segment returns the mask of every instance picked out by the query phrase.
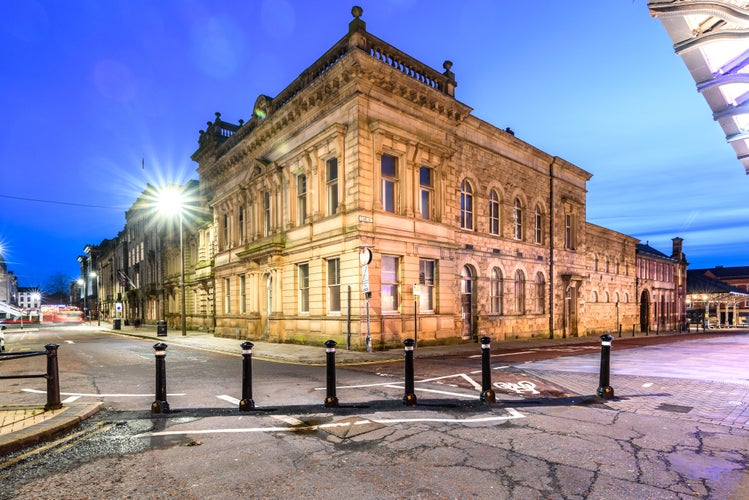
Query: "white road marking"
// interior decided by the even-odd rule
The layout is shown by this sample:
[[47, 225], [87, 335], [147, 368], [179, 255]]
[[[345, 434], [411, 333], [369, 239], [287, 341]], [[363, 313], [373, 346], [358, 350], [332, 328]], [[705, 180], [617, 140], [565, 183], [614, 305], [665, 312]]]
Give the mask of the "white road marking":
[[273, 416], [271, 417], [276, 419], [294, 426], [299, 426], [304, 424], [304, 422], [300, 420], [290, 416], [286, 415], [271, 415]]
[[65, 343], [71, 344], [75, 344], [75, 342], [71, 340], [65, 340]]
[[652, 386], [654, 384], [652, 383], [646, 383], [642, 384], [642, 386], [643, 387], [647, 388]]
[[[430, 393], [445, 395], [468, 399], [474, 399], [476, 398], [475, 394], [455, 393], [453, 392], [437, 390], [422, 388], [415, 387], [414, 390], [416, 391]], [[386, 387], [403, 390], [405, 386], [389, 385]]]
[[[496, 354], [491, 354], [490, 357], [501, 357], [518, 355], [523, 354], [529, 354], [537, 352], [536, 350], [533, 350], [529, 351], [522, 351], [510, 353]], [[484, 356], [481, 354], [477, 354], [479, 355], [472, 355], [468, 357], [470, 358], [478, 358]]]
[[71, 403], [75, 401], [81, 397], [82, 396], [71, 396], [67, 398], [63, 400], [62, 399], [62, 403]]
[[216, 397], [230, 403], [237, 405], [239, 405], [240, 401], [240, 400], [234, 397], [227, 395], [220, 395]]
[[384, 425], [423, 422], [462, 424], [500, 422], [516, 419], [525, 418], [523, 414], [512, 408], [504, 408], [509, 415], [501, 416], [480, 417], [464, 419], [446, 418], [425, 418], [381, 419], [363, 419], [357, 422], [337, 422], [299, 427], [303, 422], [289, 416], [284, 415], [274, 416], [274, 418], [283, 418], [297, 422], [294, 427], [235, 428], [225, 429], [188, 430], [174, 431], [162, 431], [135, 435], [134, 438], [147, 438], [163, 436], [207, 434], [246, 433], [296, 432], [301, 431], [312, 431], [320, 429], [343, 427], [353, 425], [365, 425], [371, 423], [376, 423]]
[[[104, 397], [150, 397], [154, 396], [154, 393], [144, 394], [130, 394], [126, 393], [104, 394], [73, 393], [69, 393], [61, 392], [60, 395], [70, 396], [103, 398]], [[20, 390], [26, 392], [42, 394], [46, 394], [47, 391], [26, 388]], [[185, 393], [170, 393], [166, 396], [185, 396]]]

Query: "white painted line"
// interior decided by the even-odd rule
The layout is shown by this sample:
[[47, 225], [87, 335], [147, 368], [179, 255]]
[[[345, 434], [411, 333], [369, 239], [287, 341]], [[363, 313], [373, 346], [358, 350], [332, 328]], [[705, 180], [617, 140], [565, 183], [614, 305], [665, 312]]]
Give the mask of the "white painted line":
[[[107, 397], [150, 397], [154, 396], [154, 393], [144, 394], [130, 394], [126, 393], [110, 394], [99, 394], [77, 393], [68, 393], [62, 392], [59, 394], [67, 396], [88, 397], [100, 398]], [[24, 392], [36, 393], [41, 394], [46, 394], [46, 391], [26, 388], [20, 390]], [[168, 396], [185, 396], [185, 393], [169, 393]]]
[[[138, 434], [134, 438], [149, 438], [163, 436], [209, 434], [244, 433], [312, 431], [322, 429], [350, 426], [351, 422], [341, 422], [299, 427], [280, 427], [213, 429], [199, 430], [164, 431]], [[365, 425], [369, 423], [377, 423], [382, 425], [408, 423], [424, 422], [466, 424], [477, 423], [500, 422], [515, 419], [526, 418], [523, 414], [512, 408], [506, 408], [508, 416], [494, 416], [463, 419], [447, 418], [415, 418], [393, 419], [363, 419], [353, 425]], [[292, 425], [299, 425], [304, 423], [292, 417], [280, 415], [273, 418], [283, 417], [300, 423]]]
[[237, 405], [239, 405], [240, 401], [240, 400], [234, 397], [227, 395], [220, 395], [216, 397], [230, 403]]
[[642, 386], [643, 387], [647, 388], [652, 386], [654, 384], [652, 383], [646, 383], [642, 384]]
[[[475, 399], [477, 395], [473, 394], [457, 393], [446, 391], [435, 390], [423, 388], [419, 388], [415, 387], [414, 390], [416, 391], [430, 393], [438, 394], [457, 397], [467, 399]], [[388, 385], [389, 388], [398, 389], [403, 390], [405, 386]]]
[[62, 403], [70, 403], [75, 402], [78, 398], [79, 400], [80, 396], [71, 396], [67, 398], [63, 400], [62, 399]]
[[75, 344], [75, 342], [71, 340], [65, 340], [65, 343], [71, 344]]
[[[518, 355], [523, 354], [529, 354], [537, 352], [536, 350], [533, 350], [529, 351], [522, 351], [509, 353], [497, 354], [491, 354], [490, 357], [502, 357]], [[472, 355], [468, 357], [470, 358], [477, 358], [482, 357], [482, 353], [477, 355]]]
[[304, 422], [300, 420], [290, 416], [286, 415], [272, 415], [272, 418], [274, 418], [283, 422], [290, 424], [290, 425], [299, 426], [304, 424]]

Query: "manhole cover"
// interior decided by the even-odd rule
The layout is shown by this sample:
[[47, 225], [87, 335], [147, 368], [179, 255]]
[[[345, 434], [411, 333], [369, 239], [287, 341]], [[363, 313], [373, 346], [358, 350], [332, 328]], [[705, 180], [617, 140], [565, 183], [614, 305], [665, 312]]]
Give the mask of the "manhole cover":
[[322, 425], [318, 428], [341, 439], [352, 438], [372, 431], [384, 427], [382, 424], [357, 417], [343, 419]]
[[694, 408], [692, 407], [685, 406], [663, 403], [661, 403], [656, 409], [664, 411], [672, 412], [677, 413], [688, 413]]

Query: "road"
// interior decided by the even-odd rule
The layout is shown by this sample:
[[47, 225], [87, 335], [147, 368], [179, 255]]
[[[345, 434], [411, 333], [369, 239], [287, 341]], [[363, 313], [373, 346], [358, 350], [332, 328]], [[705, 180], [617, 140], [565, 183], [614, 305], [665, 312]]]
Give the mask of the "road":
[[[0, 461], [1, 498], [120, 497], [194, 498], [267, 497], [304, 498], [652, 498], [744, 498], [749, 490], [746, 467], [749, 444], [747, 419], [731, 423], [653, 408], [643, 413], [649, 401], [663, 401], [662, 391], [650, 389], [666, 380], [671, 394], [686, 383], [694, 400], [734, 402], [734, 413], [744, 412], [749, 396], [737, 373], [743, 373], [743, 362], [731, 369], [734, 351], [747, 352], [746, 336], [720, 337], [614, 351], [612, 358], [612, 384], [621, 398], [605, 403], [594, 398], [598, 360], [596, 343], [563, 351], [533, 352], [533, 357], [557, 357], [526, 362], [524, 354], [499, 352], [491, 361], [500, 404], [483, 405], [476, 402], [480, 379], [475, 358], [418, 360], [416, 386], [420, 404], [414, 408], [403, 407], [403, 364], [391, 363], [336, 370], [343, 409], [324, 409], [325, 368], [255, 361], [253, 365], [254, 397], [260, 411], [239, 413], [235, 406], [241, 392], [241, 356], [169, 346], [167, 357], [168, 394], [174, 414], [150, 416], [154, 373], [152, 342], [98, 333], [59, 330], [28, 335], [28, 344], [60, 343], [63, 398], [102, 400], [106, 409], [75, 432], [48, 448], [32, 450]], [[707, 357], [721, 364], [721, 382], [684, 377], [685, 367], [705, 368], [695, 360]], [[5, 385], [0, 393], [3, 398], [37, 398], [41, 395]], [[666, 358], [673, 361], [674, 370], [653, 372]]]

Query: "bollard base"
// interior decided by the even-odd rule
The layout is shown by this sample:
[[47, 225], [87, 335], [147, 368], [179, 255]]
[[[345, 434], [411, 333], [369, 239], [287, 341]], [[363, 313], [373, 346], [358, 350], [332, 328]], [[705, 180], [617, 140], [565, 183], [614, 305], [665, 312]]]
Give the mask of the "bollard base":
[[327, 408], [335, 408], [339, 407], [339, 402], [337, 397], [333, 396], [329, 396], [325, 398], [324, 406]]
[[155, 414], [165, 413], [169, 413], [170, 411], [169, 405], [167, 401], [154, 401], [151, 406], [151, 413], [157, 413]]
[[490, 389], [482, 392], [480, 398], [481, 401], [485, 403], [495, 403], [496, 401], [496, 396], [494, 391]]
[[614, 389], [610, 386], [606, 386], [604, 387], [599, 387], [597, 391], [597, 396], [600, 398], [608, 400], [614, 399]]
[[411, 393], [410, 394], [406, 394], [403, 399], [403, 402], [405, 406], [416, 406], [417, 404], [417, 398], [415, 394]]
[[255, 409], [255, 404], [253, 400], [251, 399], [241, 399], [239, 405], [239, 410], [242, 411], [250, 411]]

